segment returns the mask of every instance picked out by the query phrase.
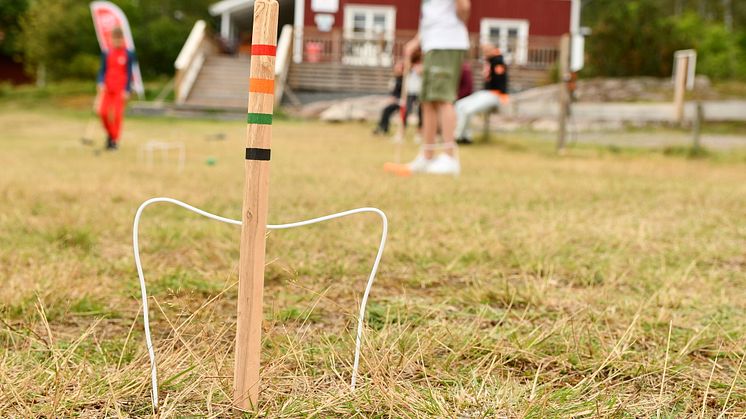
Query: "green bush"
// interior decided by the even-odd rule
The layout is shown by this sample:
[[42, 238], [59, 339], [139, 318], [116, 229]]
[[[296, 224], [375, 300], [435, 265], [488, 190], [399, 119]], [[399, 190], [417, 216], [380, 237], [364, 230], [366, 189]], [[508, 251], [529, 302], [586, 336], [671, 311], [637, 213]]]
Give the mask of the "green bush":
[[[29, 74], [35, 74], [37, 67], [43, 64], [49, 80], [74, 79], [92, 79], [98, 69], [100, 52], [88, 4], [79, 0], [30, 0], [20, 20], [20, 48]], [[165, 0], [161, 1], [115, 0], [127, 16], [131, 26], [137, 55], [144, 78], [162, 75], [173, 75], [173, 64], [190, 31], [197, 19], [210, 19], [207, 13], [208, 6], [214, 0]], [[0, 24], [4, 15], [18, 14], [21, 6], [25, 6], [25, 1], [17, 0], [24, 4], [5, 13], [4, 0], [0, 10]]]
[[21, 33], [19, 22], [20, 18], [28, 7], [28, 0], [4, 0], [0, 2], [0, 31], [4, 35], [0, 39], [0, 54], [11, 56], [17, 56], [21, 51], [21, 46], [18, 39]]
[[597, 0], [591, 10], [594, 21], [593, 32], [587, 42], [588, 64], [584, 75], [617, 77], [638, 76], [666, 77], [671, 75], [674, 51], [684, 49], [696, 49], [698, 53], [698, 74], [703, 74], [715, 79], [746, 78], [746, 32], [736, 33], [727, 30], [721, 21], [707, 20], [692, 11], [673, 17], [663, 3], [657, 0], [630, 0], [621, 4], [607, 0]]
[[608, 7], [602, 13], [593, 29], [593, 34], [588, 40], [588, 73], [592, 75], [616, 77], [637, 76], [659, 76], [670, 74], [672, 69], [673, 52], [679, 48], [674, 39], [674, 25], [665, 15], [659, 3], [653, 0], [641, 0], [625, 2]]
[[698, 73], [706, 75], [714, 79], [746, 78], [746, 47], [743, 43], [743, 34], [735, 34], [729, 31], [721, 24], [704, 21], [698, 14], [689, 13], [675, 21], [676, 35], [681, 45], [686, 45], [691, 48], [696, 49], [698, 53]]
[[192, 28], [164, 15], [146, 23], [133, 35], [137, 49], [140, 66], [145, 76], [154, 76], [160, 74], [174, 74], [174, 63]]
[[86, 79], [94, 79], [98, 72], [100, 65], [100, 56], [84, 53], [75, 55], [67, 67], [67, 73], [71, 78]]
[[72, 0], [37, 0], [32, 3], [21, 21], [22, 35], [22, 42], [27, 70], [32, 74], [39, 65], [43, 64], [46, 68], [47, 76], [50, 80], [85, 77], [90, 76], [90, 71], [86, 69], [90, 62], [86, 63], [86, 58], [78, 58], [79, 55], [95, 56], [99, 53], [99, 49], [87, 4]]

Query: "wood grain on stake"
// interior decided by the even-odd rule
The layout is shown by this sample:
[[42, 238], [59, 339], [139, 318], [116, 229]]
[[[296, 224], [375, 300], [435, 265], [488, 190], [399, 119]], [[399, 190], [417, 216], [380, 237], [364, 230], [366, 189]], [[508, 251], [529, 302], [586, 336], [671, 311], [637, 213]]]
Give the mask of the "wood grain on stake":
[[268, 87], [274, 83], [278, 12], [279, 6], [277, 0], [255, 0], [254, 12], [253, 41], [251, 64], [251, 76], [247, 122], [247, 144], [245, 168], [246, 181], [243, 205], [243, 222], [240, 247], [239, 282], [234, 384], [234, 406], [242, 410], [248, 410], [257, 406], [260, 381], [260, 356], [263, 309], [262, 305], [265, 257], [265, 241], [268, 205], [269, 167], [269, 152], [271, 144], [274, 96]]

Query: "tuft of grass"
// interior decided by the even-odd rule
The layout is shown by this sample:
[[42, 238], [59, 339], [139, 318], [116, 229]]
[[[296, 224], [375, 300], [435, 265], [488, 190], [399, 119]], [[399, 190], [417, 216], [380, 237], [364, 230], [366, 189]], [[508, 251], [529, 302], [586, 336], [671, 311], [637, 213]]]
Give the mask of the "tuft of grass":
[[671, 146], [663, 148], [663, 154], [667, 156], [676, 156], [685, 157], [691, 159], [704, 159], [712, 157], [714, 154], [707, 149], [703, 147], [684, 147]]
[[121, 314], [108, 308], [104, 301], [99, 300], [87, 295], [85, 295], [70, 304], [69, 309], [69, 313], [80, 316], [91, 316], [109, 318], [116, 318], [121, 317]]
[[90, 229], [85, 227], [77, 227], [64, 225], [51, 232], [48, 237], [50, 241], [65, 249], [76, 249], [86, 253], [92, 252], [95, 248], [96, 242], [96, 238]]
[[177, 269], [160, 277], [153, 281], [149, 288], [149, 294], [154, 296], [165, 295], [186, 295], [194, 293], [206, 296], [213, 295], [219, 293], [223, 288], [222, 284], [215, 283], [193, 272], [183, 269]]

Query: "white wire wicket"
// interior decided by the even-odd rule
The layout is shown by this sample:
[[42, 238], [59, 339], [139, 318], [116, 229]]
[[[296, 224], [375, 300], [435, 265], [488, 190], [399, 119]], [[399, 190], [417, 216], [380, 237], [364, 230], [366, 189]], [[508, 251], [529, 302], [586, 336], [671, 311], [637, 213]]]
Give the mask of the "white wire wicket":
[[178, 158], [178, 171], [181, 172], [184, 170], [186, 155], [186, 145], [182, 142], [168, 142], [153, 140], [151, 140], [139, 148], [138, 158], [141, 162], [145, 162], [148, 167], [152, 167], [154, 162], [154, 156], [157, 151], [161, 151], [163, 163], [167, 162], [170, 150], [175, 150]]
[[[145, 337], [151, 367], [152, 399], [153, 408], [157, 409], [159, 404], [158, 391], [158, 381], [154, 346], [151, 335], [149, 317], [148, 300], [146, 287], [139, 249], [139, 225], [141, 216], [145, 208], [152, 204], [159, 203], [168, 203], [173, 204], [213, 220], [235, 225], [242, 225], [241, 221], [219, 216], [200, 209], [175, 199], [166, 197], [156, 197], [148, 200], [141, 204], [136, 213], [133, 225], [133, 249], [135, 262], [140, 283]], [[382, 223], [382, 230], [380, 243], [362, 298], [358, 316], [354, 358], [350, 387], [354, 391], [356, 386], [360, 357], [365, 314], [368, 298], [377, 273], [386, 243], [388, 231], [388, 221], [384, 212], [376, 208], [364, 207], [298, 222], [286, 224], [268, 225], [267, 228], [271, 230], [279, 230], [300, 227], [361, 213], [374, 213], [380, 216]]]

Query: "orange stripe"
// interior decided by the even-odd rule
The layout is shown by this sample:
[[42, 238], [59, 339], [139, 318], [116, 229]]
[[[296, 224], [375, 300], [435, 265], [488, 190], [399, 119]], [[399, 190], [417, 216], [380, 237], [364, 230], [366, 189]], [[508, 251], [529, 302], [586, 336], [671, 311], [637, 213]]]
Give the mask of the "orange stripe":
[[266, 79], [251, 78], [250, 81], [249, 91], [255, 93], [274, 94], [274, 80]]

